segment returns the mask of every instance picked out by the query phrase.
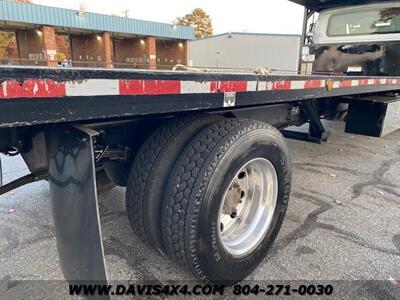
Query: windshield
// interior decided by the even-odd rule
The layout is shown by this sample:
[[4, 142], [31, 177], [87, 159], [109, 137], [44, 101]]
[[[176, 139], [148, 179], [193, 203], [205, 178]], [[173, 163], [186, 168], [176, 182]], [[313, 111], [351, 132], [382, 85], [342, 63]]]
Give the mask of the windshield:
[[340, 36], [363, 35], [377, 34], [400, 33], [400, 7], [391, 7], [393, 8], [388, 8], [339, 14], [333, 15], [330, 19], [327, 32], [328, 36]]

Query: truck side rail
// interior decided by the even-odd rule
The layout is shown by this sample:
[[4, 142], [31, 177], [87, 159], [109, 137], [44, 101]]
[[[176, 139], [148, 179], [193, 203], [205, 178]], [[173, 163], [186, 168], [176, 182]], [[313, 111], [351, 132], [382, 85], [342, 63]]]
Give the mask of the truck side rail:
[[121, 70], [29, 68], [0, 67], [0, 128], [80, 121], [100, 120], [200, 110], [212, 110], [231, 109], [313, 99], [395, 91], [400, 90], [400, 77], [301, 76], [241, 74], [229, 73], [211, 73]]

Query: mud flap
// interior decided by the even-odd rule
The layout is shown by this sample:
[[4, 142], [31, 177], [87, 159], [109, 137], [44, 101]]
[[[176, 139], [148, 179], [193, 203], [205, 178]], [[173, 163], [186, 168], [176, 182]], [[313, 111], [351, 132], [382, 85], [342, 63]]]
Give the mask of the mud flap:
[[61, 268], [67, 281], [84, 281], [107, 282], [107, 277], [101, 231], [96, 187], [95, 166], [93, 147], [93, 139], [97, 133], [90, 129], [70, 127], [66, 128], [56, 127], [46, 133], [46, 139], [48, 155], [50, 192], [57, 244]]

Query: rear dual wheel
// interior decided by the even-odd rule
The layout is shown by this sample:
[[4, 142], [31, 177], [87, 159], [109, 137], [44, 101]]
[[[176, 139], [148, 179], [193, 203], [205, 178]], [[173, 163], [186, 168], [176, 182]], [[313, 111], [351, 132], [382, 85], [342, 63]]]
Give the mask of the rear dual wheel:
[[127, 184], [126, 205], [127, 212], [130, 223], [137, 236], [143, 241], [154, 248], [162, 254], [164, 254], [164, 248], [162, 239], [161, 224], [161, 212], [163, 197], [170, 173], [174, 165], [187, 143], [201, 130], [211, 124], [221, 119], [221, 117], [212, 115], [192, 115], [173, 119], [167, 121], [147, 139], [141, 147], [132, 165]]
[[291, 179], [290, 161], [286, 145], [280, 133], [274, 128], [264, 123], [250, 120], [225, 120], [210, 126], [197, 135], [185, 149], [171, 174], [163, 204], [162, 225], [165, 248], [169, 256], [180, 264], [189, 267], [196, 276], [206, 281], [231, 284], [241, 280], [254, 270], [266, 255], [269, 248], [275, 239], [283, 221], [289, 198]]
[[232, 284], [243, 279], [254, 270], [266, 255], [269, 248], [277, 236], [285, 214], [290, 193], [291, 175], [289, 155], [283, 138], [277, 130], [265, 123], [249, 120], [224, 119], [212, 122], [193, 135], [179, 153], [175, 154], [174, 161], [169, 167], [162, 190], [156, 190], [162, 197], [158, 225], [160, 230], [158, 238], [164, 253], [179, 264], [187, 267], [199, 278], [205, 281]]

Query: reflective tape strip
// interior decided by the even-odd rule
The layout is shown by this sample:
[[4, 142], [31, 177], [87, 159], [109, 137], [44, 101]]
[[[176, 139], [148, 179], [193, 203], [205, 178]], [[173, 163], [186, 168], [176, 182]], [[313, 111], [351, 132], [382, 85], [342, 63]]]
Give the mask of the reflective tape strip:
[[[84, 96], [107, 96], [124, 95], [128, 96], [145, 95], [166, 95], [189, 94], [228, 93], [258, 92], [300, 90], [313, 89], [324, 89], [328, 80], [316, 79], [304, 80], [246, 81], [196, 81], [135, 79], [131, 80], [105, 79], [92, 79], [76, 81], [63, 82], [59, 82], [52, 80], [42, 80], [28, 79], [21, 83], [15, 80], [8, 80], [0, 83], [0, 99], [25, 98], [57, 98], [67, 96], [71, 97]], [[357, 79], [333, 80], [333, 89], [349, 88], [365, 86], [400, 85], [400, 79], [394, 78], [380, 78], [376, 79]]]
[[119, 88], [119, 80], [95, 79], [90, 79], [88, 80], [65, 82], [66, 92], [66, 96], [90, 96], [105, 95], [103, 96], [112, 95], [120, 95]]

